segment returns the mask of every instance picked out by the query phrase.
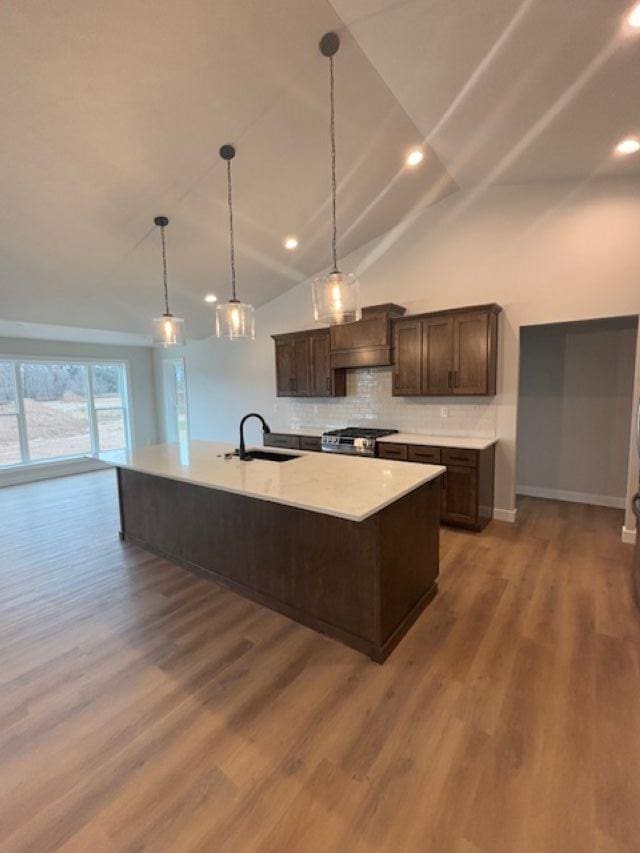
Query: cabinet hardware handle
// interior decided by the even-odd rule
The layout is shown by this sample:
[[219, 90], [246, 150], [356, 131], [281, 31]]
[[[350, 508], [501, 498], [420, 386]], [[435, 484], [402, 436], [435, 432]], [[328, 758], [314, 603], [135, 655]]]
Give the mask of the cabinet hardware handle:
[[469, 457], [460, 456], [456, 456], [450, 455], [449, 458], [454, 461], [465, 462], [469, 461]]
[[453, 371], [449, 370], [448, 373], [448, 388], [452, 388], [453, 386]]
[[456, 388], [458, 387], [458, 370], [454, 371], [454, 380], [453, 387]]
[[326, 380], [326, 388], [329, 392], [331, 388], [331, 381], [330, 377], [327, 377]]

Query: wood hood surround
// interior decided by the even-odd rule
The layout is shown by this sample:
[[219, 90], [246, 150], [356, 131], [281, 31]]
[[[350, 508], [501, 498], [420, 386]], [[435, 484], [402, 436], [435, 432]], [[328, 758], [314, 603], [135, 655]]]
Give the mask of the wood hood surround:
[[391, 303], [377, 305], [362, 308], [362, 319], [357, 322], [330, 327], [330, 362], [332, 369], [388, 366], [393, 363], [393, 342], [392, 319], [402, 317], [406, 311], [404, 307]]

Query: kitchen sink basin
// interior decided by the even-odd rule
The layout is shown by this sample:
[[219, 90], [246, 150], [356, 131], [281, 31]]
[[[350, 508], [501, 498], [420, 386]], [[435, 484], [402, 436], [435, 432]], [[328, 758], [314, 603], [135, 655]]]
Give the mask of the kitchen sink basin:
[[253, 450], [246, 453], [247, 459], [244, 461], [259, 460], [278, 462], [283, 462], [295, 459], [300, 458], [300, 454], [279, 453], [261, 450]]

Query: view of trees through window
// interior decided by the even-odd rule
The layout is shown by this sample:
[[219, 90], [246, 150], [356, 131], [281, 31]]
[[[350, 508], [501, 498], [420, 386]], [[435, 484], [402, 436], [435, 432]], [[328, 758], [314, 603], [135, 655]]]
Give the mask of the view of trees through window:
[[7, 465], [84, 455], [94, 452], [119, 449], [127, 447], [127, 421], [124, 364], [53, 363], [29, 361], [25, 362], [0, 362], [0, 465]]

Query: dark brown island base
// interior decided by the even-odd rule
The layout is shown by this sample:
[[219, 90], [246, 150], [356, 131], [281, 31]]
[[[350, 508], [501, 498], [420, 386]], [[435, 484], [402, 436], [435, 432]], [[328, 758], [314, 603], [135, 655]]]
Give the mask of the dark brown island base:
[[[375, 476], [384, 481], [398, 476], [389, 469], [401, 467], [379, 460], [343, 459], [310, 454], [282, 463], [256, 461], [248, 463], [218, 457], [223, 489], [191, 481], [180, 466], [145, 462], [144, 453], [155, 448], [144, 448], [137, 452], [138, 459], [117, 469], [122, 538], [206, 576], [313, 629], [337, 639], [380, 663], [384, 661], [436, 593], [439, 561], [440, 469], [435, 467], [432, 477], [358, 521], [321, 511], [315, 511], [227, 490], [237, 468], [243, 480], [243, 490], [263, 487], [244, 483], [244, 478], [257, 479], [266, 465], [266, 479], [295, 474], [294, 465], [302, 472], [306, 463], [313, 478], [313, 464], [329, 471], [333, 477]], [[214, 450], [225, 446], [193, 441]], [[238, 466], [249, 466], [245, 473]]]

